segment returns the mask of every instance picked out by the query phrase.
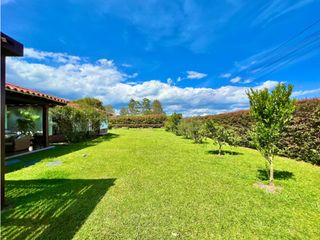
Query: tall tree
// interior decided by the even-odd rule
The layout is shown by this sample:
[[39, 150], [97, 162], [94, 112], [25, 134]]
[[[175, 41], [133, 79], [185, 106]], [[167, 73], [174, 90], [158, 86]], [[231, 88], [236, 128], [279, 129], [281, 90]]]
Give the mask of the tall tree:
[[161, 104], [159, 100], [154, 100], [152, 104], [152, 113], [155, 114], [165, 114], [165, 112], [164, 112]]
[[120, 110], [120, 114], [119, 112], [120, 116], [128, 116], [129, 114], [129, 112], [127, 108], [121, 108]]
[[265, 158], [268, 166], [269, 184], [273, 186], [274, 176], [274, 172], [273, 159], [277, 149], [276, 146], [280, 138], [281, 133], [292, 117], [293, 113], [295, 110], [295, 100], [290, 99], [293, 89], [292, 85], [278, 84], [276, 88], [270, 93], [268, 89], [260, 90], [255, 90], [251, 89], [247, 94], [250, 102], [250, 114], [255, 120], [253, 135], [254, 140], [257, 148]]
[[152, 113], [151, 108], [151, 101], [147, 98], [145, 98], [142, 100], [141, 109], [143, 115], [147, 115]]
[[133, 99], [130, 99], [130, 101], [128, 105], [129, 114], [133, 116], [139, 115], [140, 114], [140, 110], [141, 106], [140, 102]]

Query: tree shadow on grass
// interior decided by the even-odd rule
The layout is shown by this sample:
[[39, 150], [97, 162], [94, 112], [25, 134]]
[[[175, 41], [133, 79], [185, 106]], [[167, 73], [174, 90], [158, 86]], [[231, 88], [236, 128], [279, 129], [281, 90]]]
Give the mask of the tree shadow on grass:
[[2, 213], [1, 239], [72, 239], [78, 230], [79, 230], [96, 206], [105, 195], [109, 188], [114, 185], [115, 179], [48, 179], [41, 179], [37, 180], [26, 180], [6, 181], [7, 191], [7, 201], [12, 207]]
[[19, 170], [20, 169], [31, 166], [42, 160], [46, 158], [57, 158], [64, 155], [84, 149], [90, 147], [95, 146], [102, 142], [109, 141], [120, 136], [120, 135], [112, 133], [108, 133], [107, 135], [96, 138], [91, 140], [85, 141], [78, 143], [62, 145], [57, 145], [55, 148], [35, 153], [32, 153], [28, 155], [21, 157], [17, 158], [22, 161], [19, 162], [19, 163], [12, 165], [6, 167], [6, 171], [7, 173]]
[[[221, 155], [243, 155], [243, 153], [238, 152], [234, 151], [226, 150], [221, 150]], [[207, 151], [208, 154], [219, 155], [219, 150], [209, 150], [211, 151]]]
[[[274, 179], [277, 180], [288, 180], [294, 178], [294, 174], [291, 172], [287, 171], [283, 171], [275, 170], [274, 173]], [[269, 180], [269, 178], [268, 173], [266, 169], [259, 169], [258, 172], [258, 178], [263, 181], [268, 180]]]

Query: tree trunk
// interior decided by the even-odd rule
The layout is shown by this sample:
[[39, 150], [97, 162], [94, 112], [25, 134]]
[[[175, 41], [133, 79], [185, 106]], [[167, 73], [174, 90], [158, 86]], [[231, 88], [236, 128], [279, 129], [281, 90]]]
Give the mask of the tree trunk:
[[274, 172], [273, 161], [273, 157], [269, 157], [269, 185], [273, 185], [274, 177]]
[[219, 155], [221, 155], [221, 150], [222, 146], [223, 145], [219, 144]]

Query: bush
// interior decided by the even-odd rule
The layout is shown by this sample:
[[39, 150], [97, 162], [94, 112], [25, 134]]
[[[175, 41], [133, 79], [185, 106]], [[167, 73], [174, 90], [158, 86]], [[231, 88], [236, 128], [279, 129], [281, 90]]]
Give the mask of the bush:
[[86, 138], [86, 134], [84, 133], [88, 132], [88, 129], [89, 123], [86, 117], [81, 112], [81, 111], [75, 108], [68, 106], [58, 106], [50, 110], [52, 117], [52, 119], [55, 124], [55, 130], [56, 134], [62, 134], [68, 142], [78, 142], [85, 139]]
[[160, 128], [164, 126], [164, 123], [167, 119], [166, 115], [160, 114], [158, 115], [154, 115], [134, 116], [121, 116], [111, 117], [109, 120], [109, 124], [114, 128], [120, 128], [124, 127], [133, 128]]
[[[281, 136], [278, 147], [280, 149], [279, 154], [285, 156], [301, 160], [320, 165], [320, 132], [319, 128], [320, 114], [320, 98], [312, 99], [297, 101], [296, 106], [296, 110], [293, 116], [293, 118], [285, 129]], [[248, 110], [241, 110], [241, 111], [197, 117], [187, 118], [186, 121], [199, 120], [205, 122], [212, 120], [221, 125], [233, 129], [240, 138], [239, 145], [241, 146], [253, 148], [255, 147], [250, 133], [254, 121], [250, 116]]]
[[199, 121], [188, 121], [190, 122], [185, 121], [181, 121], [178, 126], [176, 135], [180, 135], [183, 136], [194, 141], [194, 143], [202, 143], [205, 136], [204, 131], [204, 126], [203, 122]]
[[211, 120], [205, 123], [205, 136], [211, 139], [216, 143], [219, 145], [219, 155], [221, 154], [222, 146], [225, 145], [229, 145], [234, 146], [238, 145], [239, 139], [239, 138], [235, 132], [235, 131], [229, 128], [227, 128]]
[[279, 154], [293, 158], [297, 158], [314, 164], [320, 165], [320, 99], [315, 99], [311, 100], [306, 100], [298, 102], [294, 116], [294, 117], [289, 124], [285, 129], [281, 137], [278, 147], [280, 150]]
[[188, 128], [189, 122], [185, 120], [181, 120], [179, 124], [178, 125], [176, 133], [177, 136], [182, 136], [188, 139], [192, 138], [191, 137], [189, 134]]
[[106, 116], [104, 112], [94, 108], [87, 108], [72, 104], [69, 106], [58, 106], [50, 110], [55, 129], [56, 134], [62, 134], [68, 142], [79, 142], [87, 139], [93, 136], [98, 134], [100, 129], [100, 123], [106, 120]]
[[178, 126], [182, 118], [182, 114], [173, 113], [171, 116], [170, 115], [164, 125], [165, 126], [165, 130], [168, 131], [175, 133], [179, 132], [178, 131]]

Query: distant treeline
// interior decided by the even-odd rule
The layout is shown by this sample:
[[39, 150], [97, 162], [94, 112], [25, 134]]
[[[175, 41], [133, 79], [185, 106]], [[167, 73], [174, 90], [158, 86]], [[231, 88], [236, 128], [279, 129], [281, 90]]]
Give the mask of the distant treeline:
[[127, 108], [121, 108], [120, 111], [119, 115], [122, 116], [133, 116], [150, 115], [154, 115], [165, 114], [161, 102], [158, 100], [151, 101], [151, 100], [147, 98], [143, 98], [141, 102], [137, 100], [133, 99], [130, 100]]

